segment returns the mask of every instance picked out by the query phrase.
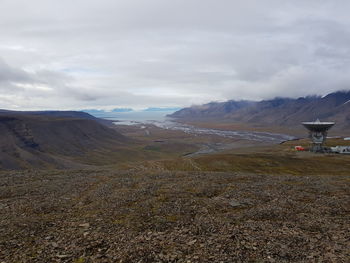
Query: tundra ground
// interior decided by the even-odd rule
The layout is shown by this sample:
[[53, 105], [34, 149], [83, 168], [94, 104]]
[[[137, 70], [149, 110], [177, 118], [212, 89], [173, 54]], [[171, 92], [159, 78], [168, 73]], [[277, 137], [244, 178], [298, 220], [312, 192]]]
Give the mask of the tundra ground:
[[[125, 170], [104, 167], [82, 170], [8, 171], [0, 173], [0, 262], [292, 262], [350, 262], [349, 239], [350, 191], [349, 162], [348, 156], [289, 156], [281, 156], [272, 151], [264, 154], [227, 154], [210, 155], [194, 158], [183, 158], [170, 167], [165, 161], [137, 163]], [[219, 171], [209, 171], [211, 167], [217, 167]], [[254, 168], [254, 159], [260, 166]], [[325, 165], [316, 165], [324, 160]], [[288, 162], [292, 164], [282, 170]]]

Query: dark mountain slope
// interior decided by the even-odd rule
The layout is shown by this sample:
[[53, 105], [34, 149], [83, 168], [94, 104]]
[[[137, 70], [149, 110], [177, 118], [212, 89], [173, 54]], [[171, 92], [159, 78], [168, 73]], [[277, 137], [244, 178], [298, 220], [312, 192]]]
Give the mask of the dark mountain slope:
[[116, 150], [131, 141], [117, 132], [93, 120], [34, 115], [26, 115], [22, 113], [18, 115], [11, 113], [10, 115], [4, 112], [0, 114], [0, 168], [14, 169], [32, 167], [61, 167], [70, 166], [71, 158], [75, 158], [96, 150], [105, 151]]
[[225, 102], [213, 102], [206, 104], [182, 109], [168, 116], [176, 118], [205, 118], [212, 117], [214, 118], [220, 116], [225, 116], [238, 110], [255, 104], [254, 102], [248, 101], [237, 101], [232, 100]]
[[350, 100], [350, 92], [336, 92], [323, 97], [314, 97], [294, 99], [276, 99], [259, 102], [253, 106], [240, 110], [227, 117], [235, 121], [242, 121], [247, 123], [251, 123], [275, 125], [294, 125], [304, 121], [310, 121], [318, 119], [340, 122], [338, 124], [342, 126], [347, 123], [342, 122], [346, 120], [346, 116], [350, 116], [350, 110], [349, 106], [346, 102]]
[[241, 107], [229, 112], [222, 110], [227, 103], [232, 103], [232, 101], [222, 103], [206, 104], [204, 109], [199, 106], [183, 109], [171, 115], [171, 117], [187, 120], [209, 121], [219, 121], [237, 123], [242, 123], [260, 127], [267, 126], [278, 126], [287, 127], [299, 125], [303, 121], [312, 121], [318, 118], [323, 121], [333, 121], [338, 122], [334, 129], [343, 130], [350, 130], [350, 91], [339, 91], [323, 97], [307, 97], [295, 99], [287, 98], [277, 98], [270, 100], [266, 100], [258, 102], [249, 102]]

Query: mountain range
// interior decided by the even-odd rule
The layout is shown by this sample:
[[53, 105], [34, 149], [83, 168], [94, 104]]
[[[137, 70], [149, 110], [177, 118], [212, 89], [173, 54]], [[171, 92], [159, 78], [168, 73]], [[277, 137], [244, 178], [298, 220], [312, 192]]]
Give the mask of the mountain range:
[[254, 101], [239, 101], [231, 100], [224, 102], [213, 102], [198, 106], [194, 106], [182, 109], [168, 116], [181, 120], [203, 122], [225, 122], [246, 124], [255, 127], [264, 127], [273, 126], [288, 127], [299, 126], [302, 121], [312, 121], [318, 119], [322, 121], [336, 121], [335, 129], [339, 131], [350, 131], [350, 91], [338, 91], [322, 97], [316, 96], [301, 97], [296, 99], [290, 98], [275, 98], [270, 100]]

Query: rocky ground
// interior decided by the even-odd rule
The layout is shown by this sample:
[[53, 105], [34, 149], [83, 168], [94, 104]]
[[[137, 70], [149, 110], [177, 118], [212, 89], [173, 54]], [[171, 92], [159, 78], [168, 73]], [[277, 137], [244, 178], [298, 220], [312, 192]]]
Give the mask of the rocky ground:
[[143, 262], [350, 262], [350, 176], [331, 174], [323, 176], [313, 175], [279, 175], [224, 172], [177, 172], [149, 170], [137, 170], [117, 171], [113, 169], [97, 169], [92, 170], [58, 171], [21, 171], [0, 173], [0, 262]]

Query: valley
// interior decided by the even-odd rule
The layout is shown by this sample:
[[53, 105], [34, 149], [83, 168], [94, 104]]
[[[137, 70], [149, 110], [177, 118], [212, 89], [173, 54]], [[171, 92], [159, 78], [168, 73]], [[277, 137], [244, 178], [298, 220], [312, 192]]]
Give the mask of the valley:
[[350, 263], [350, 21], [349, 17], [350, 1], [283, 1], [269, 0], [232, 1], [100, 0], [49, 1], [45, 0], [0, 1], [0, 263]]
[[[307, 262], [311, 261], [346, 262], [350, 257], [347, 246], [349, 204], [350, 168], [349, 155], [317, 154], [295, 151], [294, 145], [308, 146], [308, 140], [276, 132], [250, 131], [243, 128], [232, 130], [224, 125], [215, 127], [208, 123], [202, 127], [176, 122], [150, 122], [131, 125], [115, 125], [111, 121], [103, 122], [55, 112], [54, 116], [16, 114], [2, 115], [0, 121], [3, 137], [0, 182], [0, 258], [2, 262], [216, 262]], [[327, 147], [349, 143], [341, 138], [332, 138], [327, 141]]]

